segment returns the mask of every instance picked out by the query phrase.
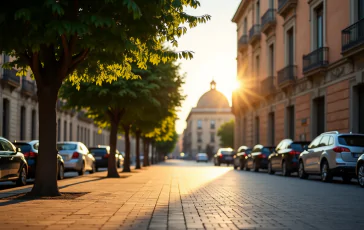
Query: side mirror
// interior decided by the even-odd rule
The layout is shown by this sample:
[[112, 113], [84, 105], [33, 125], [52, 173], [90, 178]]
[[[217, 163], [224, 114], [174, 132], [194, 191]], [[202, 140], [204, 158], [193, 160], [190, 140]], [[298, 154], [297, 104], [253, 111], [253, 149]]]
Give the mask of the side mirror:
[[304, 148], [305, 151], [308, 151], [308, 145], [305, 145]]
[[18, 152], [22, 152], [21, 148], [17, 147], [19, 148], [16, 148], [17, 153]]

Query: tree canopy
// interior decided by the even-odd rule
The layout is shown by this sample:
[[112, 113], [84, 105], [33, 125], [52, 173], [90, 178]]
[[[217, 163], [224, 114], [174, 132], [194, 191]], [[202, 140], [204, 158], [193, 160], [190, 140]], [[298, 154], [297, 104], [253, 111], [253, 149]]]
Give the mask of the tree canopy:
[[230, 121], [225, 123], [221, 125], [219, 129], [217, 134], [220, 138], [220, 145], [223, 147], [233, 147], [234, 145], [234, 130], [235, 124], [234, 120], [232, 120]]

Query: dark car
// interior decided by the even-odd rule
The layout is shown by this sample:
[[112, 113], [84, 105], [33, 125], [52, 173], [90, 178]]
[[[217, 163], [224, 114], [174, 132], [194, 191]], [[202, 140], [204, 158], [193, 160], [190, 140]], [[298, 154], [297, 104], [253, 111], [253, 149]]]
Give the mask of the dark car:
[[[89, 148], [89, 152], [94, 156], [95, 160], [96, 167], [96, 171], [98, 171], [99, 168], [107, 168], [108, 166], [108, 160], [110, 153], [110, 146], [106, 146], [100, 145], [97, 147], [91, 147]], [[117, 167], [120, 168], [123, 163], [124, 159], [123, 155], [117, 150], [116, 151], [115, 158]]]
[[[39, 142], [38, 140], [35, 140], [31, 141], [16, 141], [12, 143], [17, 147], [20, 148], [27, 162], [28, 166], [28, 178], [35, 178], [36, 167], [38, 155]], [[57, 178], [61, 181], [64, 177], [64, 171], [65, 173], [64, 167], [64, 163], [63, 159], [61, 155], [57, 153], [57, 168], [58, 166]]]
[[214, 156], [214, 160], [213, 158], [214, 164], [215, 166], [219, 166], [223, 163], [229, 165], [234, 163], [234, 161], [233, 157], [234, 153], [233, 149], [229, 148], [220, 148]]
[[275, 151], [275, 147], [271, 146], [264, 146], [259, 144], [255, 146], [254, 147], [252, 151], [248, 156], [246, 163], [246, 170], [249, 171], [252, 169], [256, 172], [258, 172], [260, 168], [261, 169], [267, 169], [268, 167], [268, 156]]
[[310, 143], [306, 141], [294, 141], [290, 139], [283, 139], [277, 146], [277, 147], [273, 153], [269, 155], [268, 160], [268, 173], [273, 174], [277, 171], [281, 171], [283, 176], [290, 176], [290, 174], [298, 171], [299, 161], [298, 163], [299, 156]]
[[252, 150], [253, 149], [246, 146], [242, 146], [238, 148], [237, 154], [234, 155], [234, 169], [238, 169], [236, 168], [240, 167], [240, 170], [243, 170], [245, 166], [246, 161], [248, 154], [250, 154]]
[[4, 138], [0, 137], [0, 181], [11, 181], [16, 182], [17, 185], [20, 186], [26, 185], [27, 181], [27, 176], [28, 168], [27, 163], [23, 154], [22, 154], [20, 149], [15, 147], [11, 142]]

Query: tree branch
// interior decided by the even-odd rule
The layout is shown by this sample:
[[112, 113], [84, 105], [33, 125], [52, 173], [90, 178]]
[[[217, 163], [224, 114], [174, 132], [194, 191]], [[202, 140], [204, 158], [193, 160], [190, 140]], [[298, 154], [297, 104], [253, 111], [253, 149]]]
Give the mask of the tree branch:
[[70, 66], [68, 69], [67, 75], [71, 73], [77, 68], [78, 64], [79, 64], [86, 58], [90, 51], [90, 49], [88, 48], [84, 50], [75, 56], [74, 56]]

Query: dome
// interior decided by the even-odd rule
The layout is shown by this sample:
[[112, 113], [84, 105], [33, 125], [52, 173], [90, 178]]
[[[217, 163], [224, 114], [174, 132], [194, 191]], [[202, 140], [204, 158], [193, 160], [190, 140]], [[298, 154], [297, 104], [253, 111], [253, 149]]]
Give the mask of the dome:
[[195, 108], [230, 108], [229, 103], [226, 97], [220, 92], [216, 90], [216, 84], [213, 80], [210, 84], [211, 86], [210, 90], [201, 96], [197, 104], [197, 107]]

